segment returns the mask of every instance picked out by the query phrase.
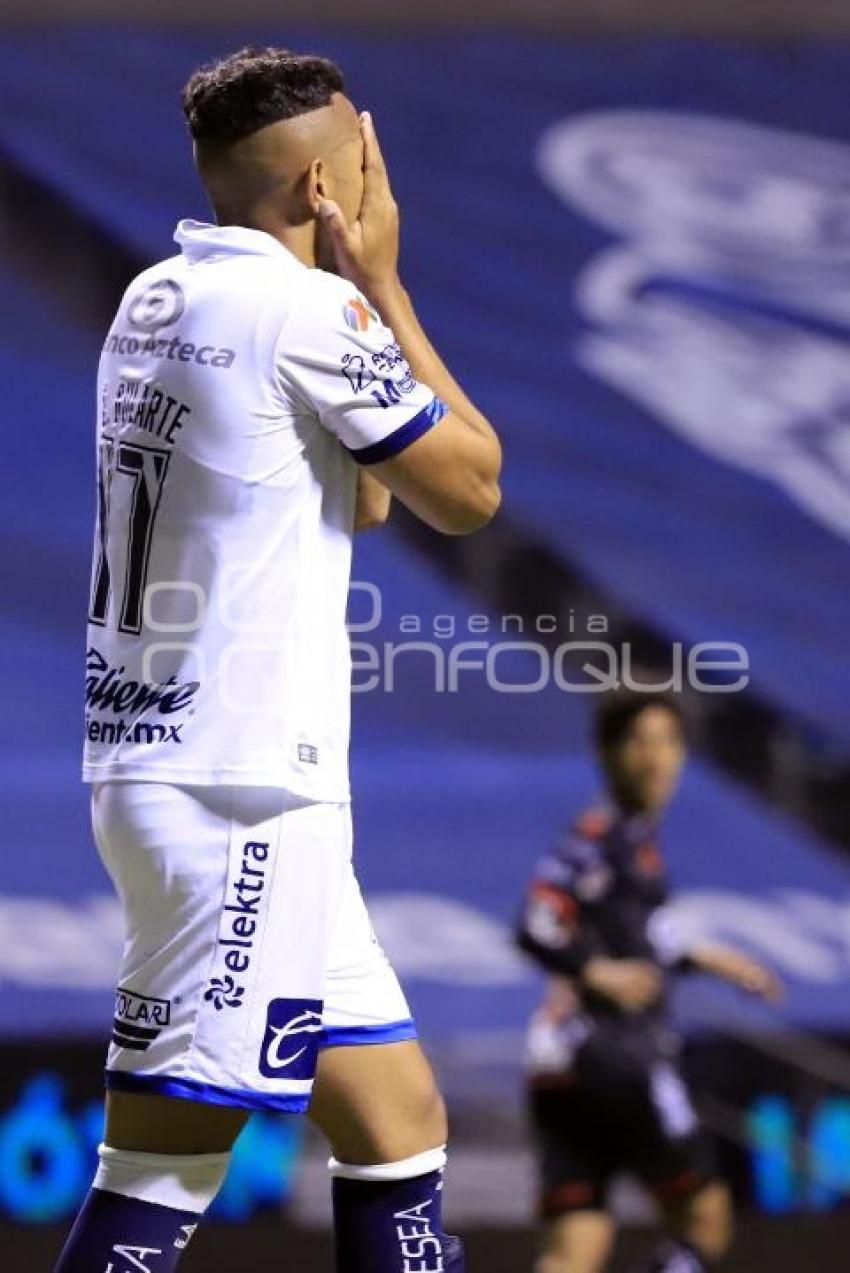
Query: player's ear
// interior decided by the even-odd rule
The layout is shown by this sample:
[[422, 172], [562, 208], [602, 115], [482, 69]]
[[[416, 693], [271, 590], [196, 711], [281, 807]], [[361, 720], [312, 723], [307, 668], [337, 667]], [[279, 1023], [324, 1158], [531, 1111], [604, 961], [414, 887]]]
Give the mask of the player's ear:
[[318, 217], [321, 200], [328, 195], [323, 164], [321, 158], [315, 158], [310, 164], [305, 175], [305, 197], [311, 212], [314, 216]]

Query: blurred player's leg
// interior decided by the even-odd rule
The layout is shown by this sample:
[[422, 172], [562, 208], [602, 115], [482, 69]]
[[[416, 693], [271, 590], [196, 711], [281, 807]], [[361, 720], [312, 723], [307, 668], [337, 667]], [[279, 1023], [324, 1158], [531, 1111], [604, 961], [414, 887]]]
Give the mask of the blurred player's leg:
[[543, 1224], [537, 1273], [601, 1273], [607, 1266], [615, 1238], [615, 1223], [606, 1211], [606, 1195], [617, 1150], [608, 1121], [608, 1109], [613, 1102], [610, 1092], [601, 1094], [593, 1087], [572, 1082], [554, 1083], [531, 1081], [528, 1092], [531, 1127], [538, 1160], [539, 1188], [538, 1211]]
[[603, 1211], [577, 1211], [566, 1214], [551, 1222], [544, 1233], [540, 1258], [536, 1267], [536, 1273], [603, 1273], [612, 1252], [616, 1228], [610, 1217]]
[[732, 1203], [728, 1187], [721, 1181], [712, 1181], [699, 1189], [679, 1204], [666, 1209], [667, 1227], [677, 1237], [672, 1241], [661, 1245], [651, 1268], [653, 1273], [703, 1273], [724, 1256], [731, 1244], [733, 1221]]
[[731, 1243], [733, 1224], [732, 1202], [728, 1186], [720, 1181], [713, 1181], [694, 1194], [671, 1218], [671, 1225], [675, 1231], [711, 1262], [722, 1258]]

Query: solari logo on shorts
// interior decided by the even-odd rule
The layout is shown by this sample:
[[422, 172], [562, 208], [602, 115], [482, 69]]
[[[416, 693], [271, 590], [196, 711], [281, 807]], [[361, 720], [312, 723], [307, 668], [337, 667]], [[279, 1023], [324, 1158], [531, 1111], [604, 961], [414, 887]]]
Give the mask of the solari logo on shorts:
[[[229, 874], [219, 927], [218, 947], [223, 956], [217, 963], [204, 996], [218, 1010], [242, 1007], [246, 988], [235, 979], [244, 978], [251, 968], [255, 946], [264, 917], [263, 906], [270, 852], [270, 842], [249, 840], [231, 855]], [[227, 971], [221, 972], [221, 963]]]
[[286, 998], [272, 1000], [268, 1006], [266, 1028], [260, 1054], [259, 1065], [260, 1073], [269, 1078], [312, 1079], [315, 1074], [322, 1023], [323, 1000]]
[[112, 1041], [116, 1046], [136, 1051], [146, 1051], [170, 1021], [170, 1001], [143, 995], [119, 986], [116, 993], [115, 1014]]

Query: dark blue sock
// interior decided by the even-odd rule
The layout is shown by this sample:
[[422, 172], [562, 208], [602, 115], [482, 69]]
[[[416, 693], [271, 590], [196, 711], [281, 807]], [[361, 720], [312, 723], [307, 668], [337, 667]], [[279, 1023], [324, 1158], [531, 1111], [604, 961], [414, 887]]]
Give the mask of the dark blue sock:
[[414, 1268], [420, 1273], [464, 1273], [465, 1267], [462, 1244], [458, 1238], [445, 1234], [442, 1225], [441, 1205], [442, 1172], [436, 1171], [411, 1179], [379, 1183], [339, 1177], [333, 1179], [333, 1204], [335, 1229], [336, 1273], [401, 1273]]
[[173, 1273], [201, 1218], [199, 1214], [181, 1211], [93, 1188], [80, 1211], [55, 1269], [55, 1273], [102, 1273], [109, 1268], [114, 1273]]

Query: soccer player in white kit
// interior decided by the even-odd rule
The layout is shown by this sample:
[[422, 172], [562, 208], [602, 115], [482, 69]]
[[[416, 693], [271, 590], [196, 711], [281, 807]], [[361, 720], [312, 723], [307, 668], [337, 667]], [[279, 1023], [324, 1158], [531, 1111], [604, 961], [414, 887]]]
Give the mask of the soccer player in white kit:
[[127, 932], [106, 1074], [107, 1123], [97, 1176], [56, 1268], [61, 1273], [172, 1273], [224, 1177], [233, 1142], [251, 1109], [308, 1110], [331, 1143], [337, 1273], [457, 1273], [464, 1268], [461, 1242], [443, 1231], [439, 1205], [446, 1136], [444, 1108], [397, 980], [371, 929], [352, 867], [348, 774], [349, 660], [345, 618], [353, 528], [385, 520], [391, 493], [437, 531], [464, 535], [489, 521], [499, 504], [500, 443], [429, 344], [397, 275], [398, 217], [371, 118], [358, 115], [332, 62], [279, 49], [245, 50], [192, 75], [183, 103], [216, 224], [182, 221], [175, 234], [180, 253], [145, 271], [128, 286], [106, 340], [98, 376], [99, 495], [87, 647], [85, 779], [92, 784], [92, 823], [97, 844], [123, 903]]

